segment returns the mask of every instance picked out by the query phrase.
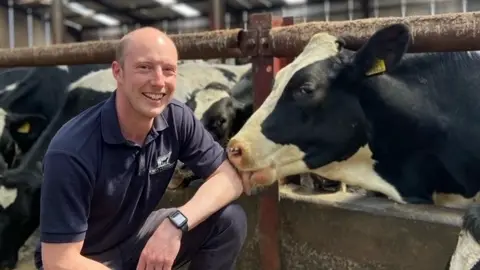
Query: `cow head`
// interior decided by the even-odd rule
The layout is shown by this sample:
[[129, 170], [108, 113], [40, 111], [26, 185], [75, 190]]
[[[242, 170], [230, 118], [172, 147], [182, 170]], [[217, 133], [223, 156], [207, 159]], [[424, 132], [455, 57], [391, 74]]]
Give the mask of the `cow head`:
[[209, 84], [203, 89], [199, 89], [195, 90], [185, 104], [192, 109], [196, 118], [199, 119], [204, 126], [218, 143], [225, 146], [231, 136], [239, 130], [239, 129], [248, 118], [253, 110], [252, 106], [242, 104], [241, 102], [237, 102], [230, 94], [230, 88], [223, 84], [214, 82]]
[[230, 161], [241, 171], [251, 172], [252, 183], [257, 187], [270, 185], [277, 179], [292, 175], [313, 172], [329, 179], [343, 180], [341, 175], [324, 173], [328, 166], [328, 172], [338, 172], [336, 165], [349, 160], [360, 160], [371, 155], [367, 148], [363, 148], [367, 141], [366, 127], [367, 123], [356, 90], [358, 85], [364, 83], [372, 77], [394, 68], [406, 51], [410, 40], [410, 30], [403, 24], [397, 24], [378, 30], [357, 52], [345, 50], [343, 39], [324, 33], [319, 33], [313, 36], [300, 55], [292, 62], [277, 73], [272, 91], [258, 110], [252, 115], [241, 129], [229, 142], [227, 148]]
[[0, 152], [8, 168], [12, 168], [19, 154], [26, 153], [35, 142], [43, 130], [47, 127], [48, 123], [47, 119], [43, 115], [27, 114], [21, 114], [9, 112], [0, 109]]

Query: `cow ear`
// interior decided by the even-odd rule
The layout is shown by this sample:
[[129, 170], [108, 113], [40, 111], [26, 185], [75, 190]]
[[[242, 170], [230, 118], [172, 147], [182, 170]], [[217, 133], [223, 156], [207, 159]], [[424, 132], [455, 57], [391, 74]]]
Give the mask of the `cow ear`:
[[374, 33], [364, 45], [354, 54], [353, 63], [353, 67], [358, 78], [374, 76], [382, 74], [391, 70], [397, 65], [407, 50], [411, 39], [411, 33], [409, 27], [404, 24], [394, 24], [383, 28]]
[[44, 116], [40, 115], [32, 114], [8, 114], [7, 118], [8, 128], [12, 134], [22, 134], [31, 136], [32, 135], [37, 136], [45, 129], [48, 124], [47, 120]]

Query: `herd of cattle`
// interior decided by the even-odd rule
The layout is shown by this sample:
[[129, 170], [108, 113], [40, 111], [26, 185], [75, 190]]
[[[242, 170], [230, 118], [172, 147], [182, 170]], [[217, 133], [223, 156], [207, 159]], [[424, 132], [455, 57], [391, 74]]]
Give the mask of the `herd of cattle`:
[[[317, 189], [338, 189], [340, 183], [361, 188], [400, 203], [423, 203], [466, 208], [457, 246], [445, 269], [452, 270], [469, 270], [480, 266], [480, 206], [475, 203], [480, 184], [480, 153], [475, 140], [480, 133], [480, 98], [480, 71], [480, 52], [466, 52], [406, 54], [411, 38], [410, 30], [400, 23], [379, 30], [357, 51], [345, 50], [342, 38], [323, 33], [316, 34], [297, 58], [276, 75], [271, 94], [258, 110], [253, 110], [252, 64], [238, 65], [215, 64], [199, 61], [179, 63], [175, 98], [187, 104], [213, 137], [226, 148], [231, 161], [239, 170], [249, 172], [257, 188], [268, 186], [278, 179], [300, 175]], [[85, 109], [108, 98], [116, 86], [109, 64], [41, 67], [21, 67], [3, 70], [0, 77], [0, 269], [15, 269], [19, 250], [39, 225], [39, 199], [42, 180], [42, 159], [51, 139], [62, 125]], [[186, 166], [179, 162], [169, 188], [174, 189], [188, 186], [198, 180]]]

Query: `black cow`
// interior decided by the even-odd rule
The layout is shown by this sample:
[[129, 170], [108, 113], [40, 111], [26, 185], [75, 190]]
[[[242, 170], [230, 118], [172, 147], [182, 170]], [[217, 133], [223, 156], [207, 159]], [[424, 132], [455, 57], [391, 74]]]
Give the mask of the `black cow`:
[[276, 75], [272, 93], [228, 144], [229, 157], [239, 170], [251, 172], [252, 180], [259, 186], [269, 185], [276, 179], [290, 175], [309, 172], [383, 194], [400, 203], [432, 203], [456, 207], [463, 207], [442, 199], [454, 194], [471, 199], [478, 193], [480, 185], [480, 144], [476, 144], [480, 131], [479, 91], [480, 73], [475, 71], [480, 68], [480, 55], [474, 52], [466, 52], [405, 54], [410, 42], [410, 32], [408, 27], [402, 24], [395, 24], [379, 30], [356, 52], [345, 49], [341, 38], [324, 33], [316, 34], [298, 57]]
[[0, 93], [0, 152], [9, 168], [15, 166], [15, 162], [20, 155], [27, 152], [49, 123], [63, 103], [67, 94], [68, 85], [90, 72], [106, 67], [106, 65], [100, 65], [94, 64], [92, 65], [54, 66], [27, 68], [17, 68], [0, 73], [0, 89], [3, 85], [3, 89]]
[[5, 94], [9, 92], [14, 90], [20, 81], [21, 81], [28, 75], [30, 71], [34, 69], [33, 67], [16, 67], [14, 68], [10, 68], [0, 71], [0, 97]]
[[[196, 118], [199, 119], [204, 126], [218, 143], [225, 146], [231, 136], [237, 132], [243, 125], [253, 112], [253, 102], [252, 71], [250, 68], [232, 88], [218, 82], [213, 82], [209, 84], [202, 89], [195, 89], [185, 103], [193, 112]], [[202, 183], [203, 179], [198, 178], [184, 163], [178, 162], [173, 176], [168, 188], [173, 189], [182, 188]]]

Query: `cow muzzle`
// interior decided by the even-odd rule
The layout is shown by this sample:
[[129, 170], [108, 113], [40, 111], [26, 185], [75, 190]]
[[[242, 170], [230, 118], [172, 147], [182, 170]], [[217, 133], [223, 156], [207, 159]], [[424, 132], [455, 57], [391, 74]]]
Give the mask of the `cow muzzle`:
[[265, 147], [268, 142], [262, 144], [258, 141], [250, 140], [249, 139], [245, 140], [243, 138], [235, 137], [228, 142], [226, 149], [228, 157], [230, 161], [238, 170], [243, 171], [248, 171], [253, 172], [265, 168], [269, 167], [273, 167], [272, 153], [273, 155], [275, 148]]

